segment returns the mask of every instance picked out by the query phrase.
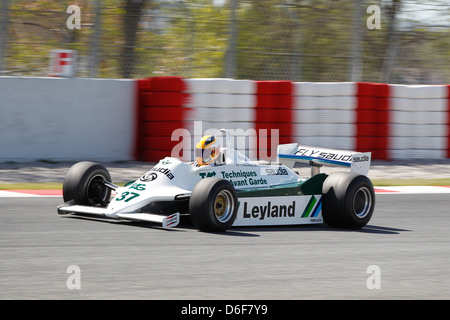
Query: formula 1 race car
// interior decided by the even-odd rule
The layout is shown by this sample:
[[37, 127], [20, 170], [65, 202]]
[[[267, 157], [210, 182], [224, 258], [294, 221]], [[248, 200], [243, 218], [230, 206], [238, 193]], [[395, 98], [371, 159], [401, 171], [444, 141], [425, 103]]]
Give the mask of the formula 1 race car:
[[[196, 148], [196, 162], [184, 162], [174, 157], [166, 157], [135, 181], [120, 187], [112, 183], [108, 170], [101, 164], [83, 161], [72, 166], [66, 175], [63, 186], [63, 198], [65, 203], [57, 207], [58, 214], [94, 215], [99, 217], [158, 223], [165, 227], [174, 227], [178, 225], [181, 215], [189, 215], [194, 226], [204, 231], [220, 232], [235, 226], [261, 226], [315, 224], [324, 223], [332, 227], [358, 229], [366, 225], [372, 217], [375, 203], [374, 187], [367, 175], [370, 167], [371, 153], [365, 153], [301, 146], [296, 143], [278, 145], [277, 162], [253, 161], [229, 146], [229, 132], [222, 128], [215, 136], [205, 136]], [[297, 161], [311, 164], [311, 177], [302, 178], [293, 170]], [[349, 167], [350, 172], [321, 173], [319, 168], [324, 165]], [[220, 145], [217, 137], [225, 133], [228, 142]]]

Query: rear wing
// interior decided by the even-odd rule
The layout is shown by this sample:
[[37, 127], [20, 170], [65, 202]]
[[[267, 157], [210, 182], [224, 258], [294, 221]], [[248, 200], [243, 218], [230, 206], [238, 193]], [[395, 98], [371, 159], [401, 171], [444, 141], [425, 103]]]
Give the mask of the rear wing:
[[323, 165], [334, 166], [341, 166], [350, 168], [350, 171], [366, 176], [370, 168], [371, 158], [371, 152], [366, 152], [362, 153], [360, 152], [339, 150], [316, 147], [302, 146], [296, 143], [289, 144], [283, 144], [278, 146], [277, 151], [277, 161], [293, 169], [295, 163], [308, 163], [313, 167], [319, 167]]

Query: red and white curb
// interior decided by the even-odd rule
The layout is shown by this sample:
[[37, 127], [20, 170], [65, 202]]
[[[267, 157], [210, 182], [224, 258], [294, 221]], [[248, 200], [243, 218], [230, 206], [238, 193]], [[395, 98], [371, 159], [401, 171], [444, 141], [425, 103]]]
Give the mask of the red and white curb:
[[394, 186], [390, 187], [374, 187], [376, 194], [432, 194], [450, 193], [450, 186]]
[[62, 197], [62, 190], [0, 190], [0, 198], [7, 198], [26, 197]]
[[[376, 194], [443, 194], [450, 193], [450, 186], [401, 186], [383, 187], [379, 187], [375, 186], [374, 188]], [[0, 198], [13, 198], [36, 197], [62, 197], [62, 190], [0, 190]]]

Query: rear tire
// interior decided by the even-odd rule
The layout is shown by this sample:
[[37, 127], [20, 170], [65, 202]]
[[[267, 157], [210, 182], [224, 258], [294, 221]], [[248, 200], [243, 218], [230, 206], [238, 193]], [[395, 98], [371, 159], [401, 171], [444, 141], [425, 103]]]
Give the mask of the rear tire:
[[104, 180], [111, 182], [111, 178], [109, 172], [103, 165], [94, 162], [84, 161], [77, 163], [70, 168], [64, 180], [63, 187], [63, 198], [65, 202], [73, 200], [75, 204], [101, 207], [105, 207], [108, 203], [111, 195], [111, 190], [103, 184]]
[[228, 180], [217, 178], [206, 178], [197, 183], [193, 190], [189, 202], [189, 214], [194, 225], [202, 231], [215, 232], [225, 231], [231, 227], [235, 220], [237, 213], [238, 206], [236, 192], [233, 186]]
[[331, 175], [324, 181], [322, 193], [323, 193], [323, 201], [322, 214], [325, 223], [332, 227], [352, 229], [358, 229], [364, 227], [370, 220], [373, 214], [375, 203], [375, 195], [372, 183], [368, 177], [354, 173], [342, 172], [338, 172]]

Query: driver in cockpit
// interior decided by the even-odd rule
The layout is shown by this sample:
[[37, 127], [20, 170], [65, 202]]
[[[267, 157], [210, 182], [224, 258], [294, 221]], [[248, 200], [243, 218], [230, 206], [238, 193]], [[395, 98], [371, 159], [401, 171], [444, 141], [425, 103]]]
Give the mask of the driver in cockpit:
[[220, 155], [220, 145], [218, 140], [215, 136], [209, 135], [205, 135], [207, 136], [203, 136], [199, 143], [196, 146], [195, 154], [196, 158], [196, 164], [199, 166], [210, 165], [214, 165], [216, 161]]

